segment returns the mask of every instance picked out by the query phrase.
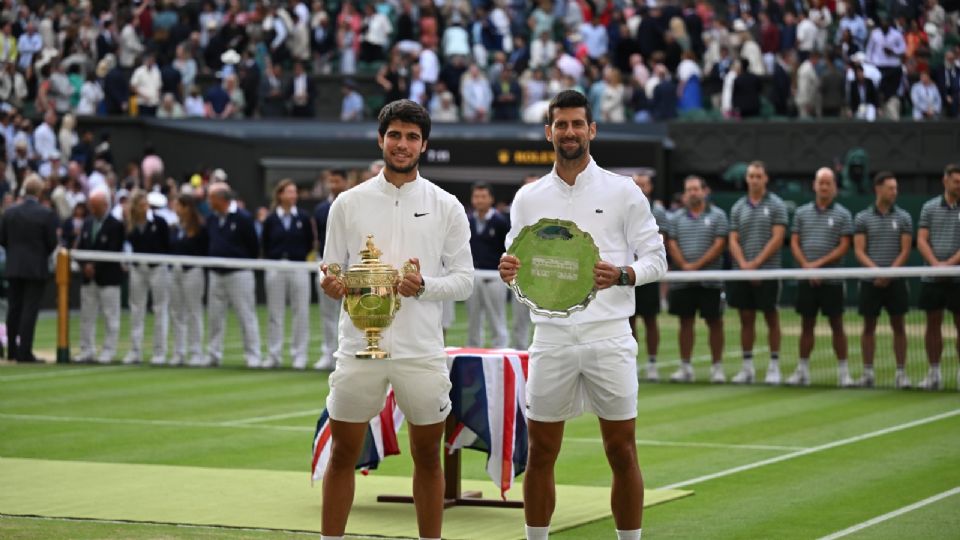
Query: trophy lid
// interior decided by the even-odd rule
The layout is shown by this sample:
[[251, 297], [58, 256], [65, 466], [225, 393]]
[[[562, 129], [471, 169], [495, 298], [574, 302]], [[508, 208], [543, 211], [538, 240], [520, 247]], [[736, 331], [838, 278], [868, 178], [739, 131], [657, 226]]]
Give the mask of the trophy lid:
[[360, 251], [361, 260], [359, 264], [353, 265], [351, 269], [355, 268], [359, 269], [362, 268], [364, 272], [375, 272], [379, 271], [386, 272], [395, 272], [394, 268], [387, 264], [383, 263], [380, 259], [382, 252], [375, 245], [373, 241], [374, 235], [368, 234], [366, 242], [366, 248]]

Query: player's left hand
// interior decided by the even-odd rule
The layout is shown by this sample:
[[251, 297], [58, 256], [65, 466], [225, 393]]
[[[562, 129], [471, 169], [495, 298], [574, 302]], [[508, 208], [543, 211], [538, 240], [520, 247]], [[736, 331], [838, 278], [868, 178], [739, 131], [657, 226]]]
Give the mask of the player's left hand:
[[404, 274], [398, 287], [398, 293], [404, 297], [413, 297], [417, 294], [423, 284], [423, 279], [420, 273], [420, 264], [418, 258], [412, 258], [407, 261], [416, 268], [416, 272], [411, 272]]
[[620, 269], [609, 262], [604, 261], [600, 261], [595, 264], [593, 271], [594, 273], [594, 282], [598, 290], [603, 290], [617, 284], [620, 274]]

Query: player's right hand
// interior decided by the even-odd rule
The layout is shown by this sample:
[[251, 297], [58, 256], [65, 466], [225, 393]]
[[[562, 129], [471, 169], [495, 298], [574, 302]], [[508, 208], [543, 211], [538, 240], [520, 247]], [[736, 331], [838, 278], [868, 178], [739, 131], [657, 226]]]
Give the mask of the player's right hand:
[[334, 275], [327, 273], [328, 265], [324, 264], [321, 267], [321, 271], [325, 274], [320, 284], [321, 288], [327, 296], [336, 300], [340, 300], [346, 295], [346, 289], [341, 279]]
[[514, 256], [505, 254], [505, 255], [501, 257], [498, 269], [500, 273], [501, 280], [506, 283], [509, 283], [516, 278], [517, 272], [520, 267], [520, 262], [518, 258]]

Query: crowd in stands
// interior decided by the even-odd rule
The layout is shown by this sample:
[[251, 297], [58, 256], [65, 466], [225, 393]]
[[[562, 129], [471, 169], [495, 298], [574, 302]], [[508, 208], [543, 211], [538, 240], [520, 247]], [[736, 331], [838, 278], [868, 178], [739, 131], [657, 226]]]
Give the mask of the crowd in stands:
[[[662, 121], [677, 118], [780, 116], [931, 119], [957, 117], [960, 98], [959, 2], [955, 0], [711, 0], [316, 0], [309, 4], [301, 0], [141, 0], [113, 3], [80, 0], [64, 3], [5, 3], [0, 11], [0, 99], [4, 113], [38, 119], [51, 110], [59, 114], [229, 118], [313, 116], [319, 91], [311, 74], [344, 74], [342, 121], [369, 119], [379, 105], [404, 96], [428, 106], [435, 121], [540, 121], [548, 99], [562, 89], [575, 88], [587, 94], [600, 122]], [[380, 90], [361, 95], [354, 77], [373, 76]]]

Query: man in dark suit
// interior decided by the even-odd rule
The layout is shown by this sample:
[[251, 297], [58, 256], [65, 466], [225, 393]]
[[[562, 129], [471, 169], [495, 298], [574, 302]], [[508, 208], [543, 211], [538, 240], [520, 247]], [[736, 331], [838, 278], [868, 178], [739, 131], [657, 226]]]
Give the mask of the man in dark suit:
[[[116, 353], [120, 324], [121, 286], [124, 277], [121, 264], [113, 262], [82, 263], [81, 308], [81, 346], [76, 362], [88, 362], [111, 363]], [[92, 192], [89, 198], [90, 216], [84, 221], [76, 249], [122, 252], [125, 235], [124, 226], [110, 214], [110, 194], [106, 190]], [[95, 355], [96, 322], [99, 314], [104, 315], [105, 325], [104, 342], [99, 356]]]
[[39, 305], [49, 277], [48, 258], [57, 245], [57, 231], [58, 221], [55, 212], [39, 204], [38, 198], [44, 188], [40, 177], [32, 176], [25, 179], [23, 201], [5, 212], [0, 221], [0, 245], [7, 250], [7, 260], [5, 276], [9, 283], [8, 292], [9, 305], [6, 322], [8, 333], [9, 359], [19, 362], [37, 362], [32, 350]]
[[[494, 206], [495, 201], [491, 186], [484, 183], [473, 184], [471, 199], [472, 212], [468, 213], [468, 220], [471, 230], [470, 244], [475, 269], [495, 271], [505, 250], [506, 237], [510, 229], [509, 217], [497, 211]], [[485, 347], [484, 320], [490, 324], [490, 346], [494, 348], [505, 348], [508, 344], [506, 313], [506, 298], [501, 281], [497, 278], [474, 276], [473, 294], [467, 299], [468, 317], [469, 323], [466, 347]]]
[[960, 67], [957, 66], [955, 53], [951, 49], [947, 49], [944, 56], [944, 66], [933, 70], [933, 78], [940, 93], [943, 105], [943, 114], [945, 118], [956, 118], [960, 109]]
[[755, 117], [760, 115], [761, 101], [762, 83], [759, 77], [749, 71], [749, 63], [745, 58], [740, 60], [740, 64], [739, 73], [734, 81], [732, 101], [734, 110], [738, 111], [741, 118]]
[[[322, 346], [322, 357], [313, 365], [316, 370], [333, 370], [335, 366], [335, 360], [332, 354], [338, 349], [338, 325], [341, 302], [333, 299], [321, 293], [319, 299], [324, 335]], [[332, 203], [341, 193], [347, 190], [348, 185], [345, 170], [333, 169], [326, 172], [325, 184], [328, 195], [326, 199], [316, 206], [313, 217], [317, 230], [318, 247], [317, 251], [318, 257], [322, 259], [325, 246], [327, 220]]]
[[286, 93], [287, 98], [291, 105], [291, 116], [296, 117], [312, 117], [315, 115], [314, 104], [314, 97], [315, 91], [311, 79], [300, 62], [294, 63], [294, 71], [292, 79], [289, 81]]
[[850, 111], [853, 116], [858, 119], [872, 121], [876, 119], [877, 111], [879, 107], [879, 98], [877, 89], [872, 80], [864, 76], [863, 68], [859, 65], [853, 64], [854, 78], [849, 84], [848, 98]]

